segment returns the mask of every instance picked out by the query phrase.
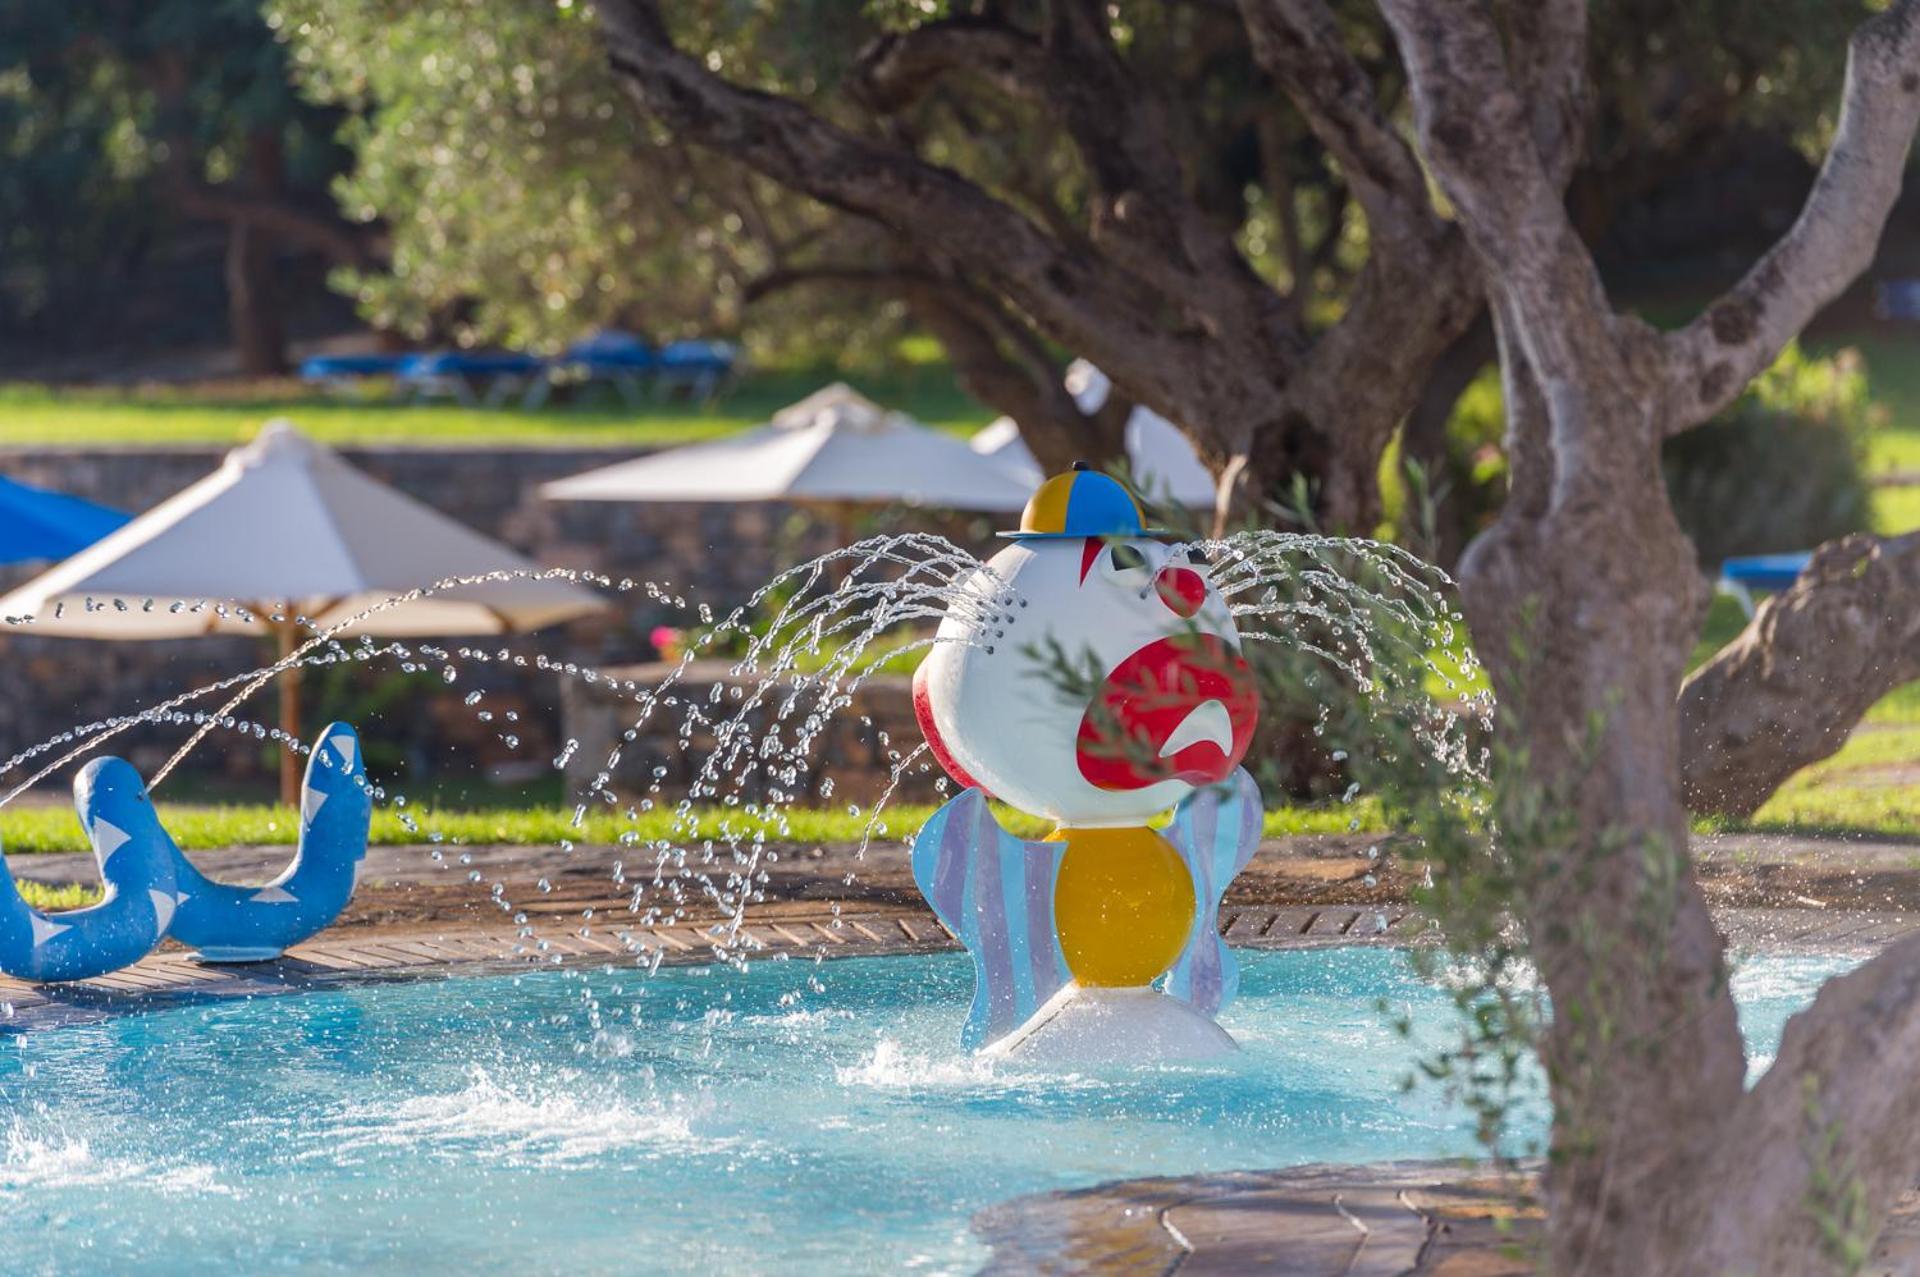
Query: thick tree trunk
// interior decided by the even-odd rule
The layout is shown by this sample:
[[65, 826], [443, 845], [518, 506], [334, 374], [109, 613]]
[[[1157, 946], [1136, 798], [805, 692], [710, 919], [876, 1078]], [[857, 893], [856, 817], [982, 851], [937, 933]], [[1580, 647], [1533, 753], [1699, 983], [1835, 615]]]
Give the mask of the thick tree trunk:
[[[1547, 1176], [1553, 1271], [1610, 1274], [1670, 1272], [1660, 1257], [1677, 1253], [1665, 1222], [1678, 1185], [1690, 1184], [1740, 1090], [1745, 1066], [1719, 938], [1686, 858], [1688, 821], [1672, 780], [1678, 766], [1678, 713], [1671, 691], [1681, 677], [1704, 603], [1690, 546], [1665, 505], [1655, 474], [1627, 484], [1620, 472], [1563, 484], [1536, 508], [1522, 500], [1470, 548], [1461, 564], [1462, 599], [1501, 704], [1500, 732], [1526, 759], [1527, 783], [1548, 787], [1532, 797], [1564, 815], [1563, 843], [1513, 849], [1538, 858], [1519, 867], [1530, 946], [1557, 1011], [1543, 1049], [1555, 1111], [1552, 1160]], [[1576, 413], [1606, 433], [1653, 438], [1631, 395], [1581, 403], [1560, 386], [1554, 415]], [[1650, 445], [1639, 469], [1654, 465]]]
[[[1556, 1109], [1549, 1184], [1551, 1268], [1609, 1277], [1656, 1273], [1810, 1274], [1856, 1263], [1894, 1198], [1920, 1170], [1920, 1070], [1912, 1061], [1920, 1030], [1920, 948], [1901, 945], [1825, 989], [1790, 1026], [1774, 1064], [1751, 1095], [1720, 940], [1691, 871], [1680, 781], [1679, 682], [1704, 601], [1689, 547], [1668, 508], [1657, 464], [1660, 440], [1716, 413], [1865, 265], [1893, 200], [1920, 111], [1920, 2], [1898, 0], [1855, 34], [1836, 140], [1800, 219], [1739, 285], [1686, 328], [1662, 334], [1615, 312], [1568, 217], [1553, 161], [1566, 119], [1531, 108], [1514, 83], [1539, 76], [1578, 86], [1585, 3], [1547, 0], [1502, 11], [1572, 56], [1558, 62], [1510, 57], [1504, 32], [1477, 0], [1381, 0], [1410, 74], [1422, 147], [1480, 259], [1494, 304], [1507, 392], [1512, 490], [1503, 518], [1462, 560], [1463, 599], [1502, 704], [1501, 727], [1531, 782], [1553, 785], [1510, 815], [1563, 819], [1562, 851], [1517, 867], [1527, 936], [1555, 1009], [1543, 1051]], [[1529, 852], [1521, 820], [1501, 830], [1510, 855]]]
[[[256, 219], [242, 218], [230, 223], [225, 272], [231, 333], [243, 374], [276, 375], [289, 370], [283, 294], [279, 286], [276, 236]], [[276, 134], [262, 130], [249, 137], [249, 165], [256, 188], [273, 200], [283, 194], [285, 182], [283, 146]]]
[[225, 265], [230, 332], [242, 372], [251, 375], [279, 375], [289, 368], [286, 334], [272, 240], [252, 222], [243, 220], [230, 225]]
[[1286, 522], [1304, 515], [1318, 528], [1334, 534], [1372, 536], [1383, 517], [1378, 478], [1384, 446], [1358, 431], [1342, 434], [1328, 434], [1301, 416], [1290, 415], [1259, 433], [1260, 445], [1243, 463], [1222, 473], [1223, 482], [1229, 485], [1227, 525], [1251, 518], [1263, 523]]
[[1920, 678], [1920, 533], [1886, 540], [1854, 535], [1822, 547], [1794, 587], [1763, 602], [1744, 632], [1687, 680], [1681, 694], [1683, 786], [1690, 810], [1742, 818], [1751, 816], [1794, 771], [1832, 755], [1844, 744], [1863, 714], [1888, 691]]

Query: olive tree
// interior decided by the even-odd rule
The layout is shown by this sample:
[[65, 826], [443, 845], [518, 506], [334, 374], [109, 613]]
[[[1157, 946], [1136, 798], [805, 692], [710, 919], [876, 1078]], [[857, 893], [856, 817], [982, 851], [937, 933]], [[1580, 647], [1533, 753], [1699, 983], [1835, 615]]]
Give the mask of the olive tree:
[[[1556, 1010], [1543, 1044], [1557, 1114], [1547, 1183], [1554, 1267], [1593, 1273], [1803, 1273], [1842, 1268], [1920, 1169], [1920, 1125], [1906, 1119], [1920, 1085], [1920, 939], [1904, 942], [1828, 987], [1790, 1026], [1775, 1065], [1750, 1094], [1722, 940], [1690, 868], [1681, 748], [1682, 676], [1703, 615], [1705, 587], [1660, 480], [1660, 442], [1725, 407], [1869, 261], [1898, 187], [1920, 103], [1920, 24], [1910, 0], [1864, 22], [1851, 42], [1841, 115], [1802, 217], [1735, 287], [1676, 332], [1661, 332], [1612, 305], [1567, 203], [1592, 119], [1589, 15], [1582, 1], [1381, 0], [1392, 48], [1317, 0], [1242, 0], [1235, 11], [1262, 67], [1305, 121], [1365, 213], [1367, 255], [1336, 322], [1317, 327], [1251, 269], [1230, 233], [1187, 199], [1173, 109], [1129, 74], [1130, 36], [1103, 0], [981, 5], [876, 38], [849, 74], [864, 101], [908, 100], [949, 75], [981, 76], [1026, 99], [1072, 139], [1088, 183], [1086, 223], [1063, 228], [883, 130], [853, 128], [804, 102], [738, 81], [716, 60], [687, 52], [652, 0], [599, 0], [613, 74], [647, 119], [825, 205], [879, 225], [1015, 307], [1036, 328], [1109, 369], [1123, 390], [1181, 424], [1216, 470], [1228, 499], [1309, 469], [1331, 519], [1365, 526], [1372, 468], [1430, 362], [1488, 302], [1504, 380], [1511, 489], [1498, 522], [1466, 551], [1461, 576], [1468, 616], [1502, 702], [1505, 746], [1578, 819], [1513, 902]], [[1783, 693], [1809, 718], [1850, 724], [1861, 699], [1811, 695], [1807, 649], [1856, 619], [1858, 668], [1886, 681], [1906, 668], [1880, 659], [1911, 623], [1852, 582], [1911, 580], [1911, 541], [1860, 542], [1833, 551], [1686, 693], [1688, 736], [1726, 750], [1756, 684]], [[1383, 60], [1403, 69], [1415, 109], [1417, 149], [1382, 98]]]

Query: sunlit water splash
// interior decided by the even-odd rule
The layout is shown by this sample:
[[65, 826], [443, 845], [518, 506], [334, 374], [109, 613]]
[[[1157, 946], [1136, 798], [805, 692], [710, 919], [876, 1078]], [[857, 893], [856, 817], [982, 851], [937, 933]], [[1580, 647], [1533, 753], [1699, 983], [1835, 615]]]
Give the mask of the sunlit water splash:
[[[557, 569], [504, 572], [451, 580], [396, 596], [322, 631], [295, 617], [311, 636], [280, 662], [200, 686], [139, 711], [74, 727], [0, 762], [0, 806], [139, 725], [185, 728], [187, 737], [153, 779], [159, 785], [209, 734], [228, 731], [304, 753], [307, 746], [239, 713], [249, 699], [294, 666], [385, 663], [402, 672], [439, 671], [447, 694], [518, 749], [513, 713], [496, 722], [482, 695], [460, 686], [467, 665], [504, 663], [604, 686], [633, 706], [612, 748], [574, 799], [572, 825], [583, 832], [594, 811], [612, 812], [624, 825], [610, 882], [626, 906], [615, 922], [586, 910], [571, 930], [616, 941], [648, 968], [661, 962], [646, 928], [702, 918], [716, 961], [744, 966], [758, 945], [741, 923], [763, 894], [780, 847], [794, 842], [789, 814], [796, 805], [834, 799], [833, 759], [815, 759], [828, 726], [883, 662], [943, 640], [991, 647], [1028, 600], [974, 555], [939, 536], [918, 533], [872, 537], [788, 569], [723, 619], [666, 584]], [[1374, 541], [1255, 530], [1185, 546], [1205, 559], [1247, 645], [1280, 644], [1321, 662], [1376, 714], [1393, 715], [1463, 785], [1483, 775], [1484, 757], [1475, 732], [1491, 720], [1491, 697], [1473, 689], [1474, 667], [1444, 573], [1403, 550]], [[567, 660], [471, 642], [451, 645], [346, 637], [346, 631], [384, 611], [455, 588], [518, 579], [564, 580], [646, 598], [700, 626], [667, 676], [643, 687]], [[620, 780], [621, 753], [644, 734], [670, 733], [683, 753], [704, 749], [687, 792], [668, 797], [660, 767], [635, 791]], [[930, 777], [937, 792], [949, 790], [922, 743], [883, 741], [892, 776], [865, 816], [859, 857], [880, 830], [888, 802], [909, 775]], [[496, 877], [484, 886], [493, 904], [513, 918], [521, 951], [561, 960], [516, 899], [551, 887]], [[439, 846], [450, 841], [404, 795], [372, 776], [369, 789], [444, 867], [460, 864]], [[726, 681], [694, 693], [685, 683], [694, 661], [742, 648]], [[189, 604], [241, 622], [283, 622], [229, 602]], [[670, 802], [666, 836], [643, 835], [642, 820]], [[98, 599], [88, 609], [136, 612], [151, 600]], [[701, 813], [722, 811], [717, 837], [696, 836]], [[934, 637], [934, 627], [949, 617], [962, 621], [959, 639]], [[568, 740], [551, 764], [563, 770], [580, 746]], [[487, 875], [470, 867], [464, 875], [480, 889]], [[31, 634], [31, 617], [3, 620]]]

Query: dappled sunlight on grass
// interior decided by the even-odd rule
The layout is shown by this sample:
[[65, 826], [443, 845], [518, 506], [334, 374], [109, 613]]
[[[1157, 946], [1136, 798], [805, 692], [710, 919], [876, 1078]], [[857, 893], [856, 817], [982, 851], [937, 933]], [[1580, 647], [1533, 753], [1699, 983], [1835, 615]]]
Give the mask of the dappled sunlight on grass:
[[1884, 699], [1838, 753], [1795, 774], [1743, 828], [1783, 832], [1920, 836], [1920, 684], [1911, 684]]

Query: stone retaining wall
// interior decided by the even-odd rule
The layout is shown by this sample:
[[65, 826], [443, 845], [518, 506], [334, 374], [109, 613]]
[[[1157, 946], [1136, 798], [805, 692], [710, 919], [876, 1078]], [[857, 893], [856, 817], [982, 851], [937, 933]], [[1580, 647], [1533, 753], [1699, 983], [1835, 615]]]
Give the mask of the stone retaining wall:
[[[730, 716], [736, 690], [747, 690], [722, 661], [693, 662], [675, 682], [670, 703], [655, 711], [648, 730], [629, 743], [621, 739], [642, 712], [635, 694], [659, 687], [678, 666], [660, 662], [605, 670], [606, 682], [568, 681], [562, 689], [564, 733], [577, 744], [565, 770], [569, 793], [586, 793], [619, 743], [619, 760], [610, 774], [612, 790], [628, 802], [646, 794], [658, 778], [661, 795], [672, 801], [686, 795], [715, 743], [712, 730], [695, 731], [683, 747], [677, 735], [691, 705], [716, 718]], [[923, 742], [911, 705], [911, 679], [900, 675], [872, 675], [854, 691], [849, 705], [832, 716], [799, 774], [779, 782], [806, 801], [870, 804], [887, 791], [895, 766]], [[939, 802], [939, 770], [925, 753], [901, 775], [894, 800], [911, 803]], [[768, 777], [758, 770], [738, 795], [745, 802], [766, 798]], [[758, 733], [775, 721], [772, 699], [748, 718]], [[831, 795], [821, 795], [823, 779], [832, 779]], [[788, 722], [784, 738], [792, 740], [796, 726]]]

